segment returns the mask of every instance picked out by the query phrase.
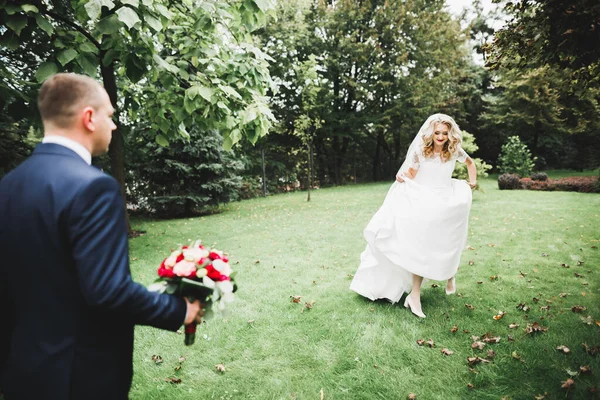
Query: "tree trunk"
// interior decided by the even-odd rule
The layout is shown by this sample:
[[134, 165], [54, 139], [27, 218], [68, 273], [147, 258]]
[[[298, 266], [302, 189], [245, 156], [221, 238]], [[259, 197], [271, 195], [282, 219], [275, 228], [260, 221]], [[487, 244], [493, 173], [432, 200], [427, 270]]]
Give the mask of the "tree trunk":
[[128, 211], [126, 205], [127, 204], [125, 186], [124, 151], [123, 138], [121, 130], [118, 124], [120, 111], [118, 107], [117, 98], [117, 88], [114, 67], [114, 63], [107, 66], [101, 65], [101, 72], [104, 84], [104, 87], [108, 94], [115, 111], [114, 118], [117, 124], [117, 129], [112, 132], [112, 139], [109, 148], [109, 154], [111, 161], [111, 174], [118, 182], [120, 186], [124, 201], [125, 207], [126, 224], [128, 233], [131, 233], [131, 228]]

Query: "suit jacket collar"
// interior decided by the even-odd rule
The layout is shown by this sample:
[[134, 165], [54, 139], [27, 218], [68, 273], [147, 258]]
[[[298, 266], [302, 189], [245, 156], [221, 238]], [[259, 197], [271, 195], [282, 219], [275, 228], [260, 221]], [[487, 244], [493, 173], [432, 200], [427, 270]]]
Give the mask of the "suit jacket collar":
[[74, 158], [82, 162], [83, 164], [88, 165], [86, 161], [81, 158], [76, 152], [64, 146], [58, 144], [52, 143], [42, 143], [38, 144], [31, 155], [36, 155], [47, 154], [65, 156]]

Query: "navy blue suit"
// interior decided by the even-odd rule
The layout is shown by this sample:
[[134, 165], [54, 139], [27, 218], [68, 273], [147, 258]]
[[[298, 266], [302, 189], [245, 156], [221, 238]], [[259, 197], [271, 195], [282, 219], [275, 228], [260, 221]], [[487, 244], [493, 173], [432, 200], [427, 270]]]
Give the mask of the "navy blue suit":
[[0, 288], [0, 300], [4, 299], [14, 320], [0, 337], [11, 336], [7, 360], [0, 359], [1, 386], [7, 399], [126, 399], [131, 385], [134, 324], [143, 324], [174, 331], [182, 325], [186, 312], [184, 299], [149, 292], [131, 279], [128, 257], [128, 243], [123, 201], [119, 186], [114, 178], [89, 165], [73, 151], [60, 145], [48, 143], [39, 145], [28, 159], [0, 181]]

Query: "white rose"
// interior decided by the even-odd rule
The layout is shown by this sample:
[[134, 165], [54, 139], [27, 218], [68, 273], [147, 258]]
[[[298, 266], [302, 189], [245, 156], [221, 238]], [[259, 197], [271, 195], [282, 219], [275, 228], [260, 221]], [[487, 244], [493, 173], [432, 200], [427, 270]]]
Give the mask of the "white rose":
[[205, 286], [209, 288], [214, 289], [216, 286], [214, 281], [207, 276], [204, 276], [202, 281]]
[[217, 283], [217, 286], [222, 293], [232, 293], [233, 291], [233, 284], [228, 280], [224, 280], [226, 281], [221, 281]]
[[203, 250], [199, 248], [189, 248], [183, 250], [183, 255], [186, 260], [196, 262], [200, 260], [203, 256]]
[[229, 264], [225, 262], [222, 260], [214, 260], [212, 263], [213, 267], [222, 274], [228, 276], [231, 274], [232, 270]]
[[231, 292], [227, 292], [229, 293], [224, 293], [222, 297], [222, 301], [227, 304], [233, 302], [235, 298], [235, 295]]

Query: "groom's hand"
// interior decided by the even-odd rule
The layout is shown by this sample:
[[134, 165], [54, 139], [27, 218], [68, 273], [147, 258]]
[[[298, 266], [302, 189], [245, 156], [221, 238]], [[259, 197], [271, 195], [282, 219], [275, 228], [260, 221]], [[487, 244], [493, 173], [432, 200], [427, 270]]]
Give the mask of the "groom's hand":
[[186, 298], [185, 298], [187, 309], [186, 315], [184, 323], [186, 325], [196, 322], [198, 324], [202, 322], [202, 318], [203, 314], [202, 303], [198, 300], [193, 301], [195, 302], [191, 302]]

